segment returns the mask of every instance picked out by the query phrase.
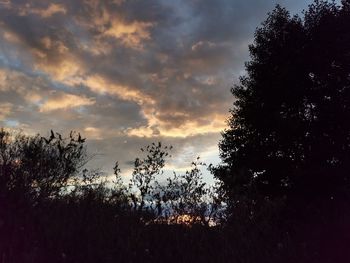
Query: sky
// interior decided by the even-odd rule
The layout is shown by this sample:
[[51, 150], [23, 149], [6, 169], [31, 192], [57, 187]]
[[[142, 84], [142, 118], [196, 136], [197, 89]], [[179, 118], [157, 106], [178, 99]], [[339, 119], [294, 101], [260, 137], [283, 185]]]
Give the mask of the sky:
[[90, 164], [110, 174], [114, 163], [118, 160], [125, 175], [130, 171], [132, 162], [139, 154], [139, 149], [150, 143], [160, 141], [164, 144], [173, 146], [172, 158], [167, 168], [180, 171], [186, 168], [197, 155], [210, 164], [219, 162], [218, 146], [233, 100], [230, 89], [244, 72], [244, 62], [249, 59], [248, 44], [252, 43], [255, 29], [266, 18], [266, 14], [278, 3], [290, 10], [292, 14], [299, 13], [311, 2], [304, 0], [105, 0], [59, 0], [55, 1], [41, 0], [0, 0], [0, 127], [19, 129], [25, 133], [49, 135], [50, 129], [68, 135], [71, 130], [79, 131], [87, 140], [88, 153], [95, 156]]

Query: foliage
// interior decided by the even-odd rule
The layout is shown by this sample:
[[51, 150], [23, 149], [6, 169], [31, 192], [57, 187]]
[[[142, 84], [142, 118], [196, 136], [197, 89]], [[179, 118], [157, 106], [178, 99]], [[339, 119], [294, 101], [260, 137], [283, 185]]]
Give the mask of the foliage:
[[[163, 173], [162, 169], [165, 164], [165, 157], [169, 156], [169, 153], [167, 152], [168, 146], [162, 147], [162, 144], [160, 142], [157, 144], [153, 143], [145, 148], [146, 149], [141, 148], [141, 151], [146, 153], [146, 157], [142, 159], [136, 157], [134, 164], [134, 168], [130, 182], [129, 187], [131, 193], [131, 197], [135, 208], [141, 210], [144, 208], [146, 199], [150, 197], [152, 193], [154, 181], [156, 176]], [[137, 189], [139, 193], [133, 193], [133, 188]], [[170, 150], [173, 147], [169, 147]]]
[[[98, 261], [111, 262], [116, 260], [127, 261], [160, 261], [166, 259], [171, 260], [167, 251], [186, 253], [180, 259], [208, 258], [204, 252], [201, 258], [190, 252], [193, 248], [200, 251], [211, 251], [211, 258], [215, 258], [214, 248], [211, 244], [211, 238], [220, 239], [219, 231], [210, 231], [204, 221], [199, 220], [197, 228], [185, 228], [181, 225], [171, 227], [168, 220], [173, 216], [185, 216], [200, 217], [207, 220], [202, 213], [205, 202], [210, 202], [208, 189], [203, 181], [199, 166], [204, 165], [197, 160], [190, 171], [183, 175], [175, 175], [170, 184], [162, 184], [157, 181], [157, 177], [163, 174], [162, 169], [172, 147], [162, 147], [161, 143], [151, 145], [143, 149], [144, 158], [136, 158], [135, 165], [129, 188], [123, 184], [118, 163], [114, 167], [116, 178], [113, 182], [104, 180], [101, 171], [83, 169], [85, 163], [89, 160], [84, 146], [85, 140], [79, 134], [71, 133], [68, 139], [63, 139], [61, 135], [51, 131], [50, 137], [30, 136], [19, 133], [12, 134], [2, 129], [1, 152], [1, 164], [0, 241], [0, 254], [3, 262], [94, 262]], [[172, 214], [165, 218], [163, 211], [167, 206]], [[201, 244], [189, 246], [185, 244], [190, 240], [194, 245], [198, 239], [202, 240]], [[208, 218], [214, 218], [214, 204]], [[170, 194], [174, 189], [179, 189], [180, 193]], [[183, 222], [193, 225], [198, 222]], [[157, 202], [161, 204], [160, 211]], [[161, 218], [167, 221], [157, 220]]]
[[85, 140], [78, 134], [71, 132], [69, 138], [62, 138], [61, 134], [55, 133], [52, 130], [49, 138], [41, 137], [39, 135], [31, 136], [27, 136], [20, 133], [12, 134], [3, 129], [0, 132], [0, 189], [1, 201], [6, 203], [27, 201], [34, 205], [50, 198], [57, 197], [64, 188], [68, 185], [70, 179], [79, 174], [82, 168], [89, 159], [86, 153], [84, 145]]
[[[229, 209], [228, 227], [241, 237], [247, 232], [247, 236], [238, 241], [238, 245], [250, 244], [254, 237], [257, 241], [254, 248], [271, 249], [274, 245], [286, 255], [284, 260], [270, 259], [279, 262], [289, 260], [293, 262], [348, 262], [348, 256], [341, 245], [350, 235], [349, 229], [344, 220], [349, 217], [350, 185], [350, 122], [350, 1], [342, 1], [342, 6], [332, 2], [315, 0], [301, 16], [291, 16], [287, 10], [278, 6], [269, 14], [267, 19], [256, 31], [253, 44], [249, 47], [251, 59], [246, 64], [246, 73], [231, 90], [235, 99], [228, 122], [229, 128], [222, 133], [222, 139], [219, 144], [222, 164], [212, 169], [215, 176], [222, 181], [222, 190], [226, 192]], [[293, 259], [289, 252], [300, 255]], [[266, 248], [262, 242], [272, 242]], [[334, 251], [336, 246], [340, 247], [339, 253]]]
[[315, 1], [304, 14], [303, 18], [296, 16], [291, 17], [287, 10], [278, 6], [269, 15], [267, 19], [256, 32], [254, 42], [250, 47], [251, 60], [246, 63], [246, 75], [240, 78], [240, 83], [232, 88], [235, 100], [228, 123], [230, 127], [223, 134], [220, 147], [223, 164], [215, 169], [216, 176], [224, 182], [224, 186], [231, 196], [231, 200], [248, 199], [252, 204], [260, 199], [273, 198], [292, 200], [307, 198], [341, 198], [342, 189], [349, 188], [350, 152], [350, 75], [350, 18], [349, 1], [343, 1], [343, 6], [338, 6], [333, 2]]
[[[208, 186], [203, 180], [202, 174], [200, 166], [206, 166], [206, 164], [199, 161], [199, 156], [196, 162], [193, 162], [191, 170], [179, 175], [173, 171], [173, 177], [167, 177], [165, 181], [158, 177], [164, 174], [163, 168], [166, 162], [166, 157], [170, 157], [169, 152], [173, 146], [164, 146], [160, 143], [154, 143], [140, 150], [144, 153], [144, 158], [135, 158], [134, 167], [127, 192], [127, 194], [134, 209], [140, 212], [145, 211], [150, 212], [157, 217], [156, 222], [178, 223], [180, 218], [186, 218], [193, 223], [208, 224], [210, 220], [218, 222], [219, 219], [218, 214], [222, 215], [224, 210], [222, 202], [216, 188]], [[114, 169], [117, 179], [120, 175], [120, 170], [117, 162]]]
[[192, 223], [208, 224], [211, 223], [218, 223], [222, 218], [224, 207], [222, 196], [220, 196], [219, 188], [217, 186], [218, 182], [214, 186], [209, 186], [204, 182], [201, 167], [207, 167], [205, 163], [199, 161], [199, 156], [196, 161], [192, 162], [191, 169], [182, 174], [173, 173], [173, 177], [168, 177], [166, 183], [161, 186], [158, 182], [156, 190], [155, 200], [158, 200], [158, 204], [164, 206], [165, 216], [166, 217], [175, 222], [182, 219], [184, 215]]

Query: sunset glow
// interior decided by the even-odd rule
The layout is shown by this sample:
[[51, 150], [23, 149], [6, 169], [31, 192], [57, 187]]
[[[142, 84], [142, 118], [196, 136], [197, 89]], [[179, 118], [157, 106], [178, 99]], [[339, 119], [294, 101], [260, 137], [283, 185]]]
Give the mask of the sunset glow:
[[[162, 0], [148, 1], [64, 1], [45, 1], [1, 1], [0, 9], [0, 126], [20, 129], [31, 134], [38, 132], [44, 135], [51, 129], [63, 132], [75, 130], [87, 137], [89, 151], [107, 156], [94, 161], [109, 173], [115, 160], [119, 160], [123, 169], [133, 159], [139, 148], [153, 141], [160, 141], [173, 145], [175, 149], [173, 166], [177, 158], [190, 148], [194, 150], [186, 160], [205, 154], [216, 146], [221, 132], [225, 129], [228, 112], [233, 100], [229, 90], [242, 72], [244, 62], [248, 57], [248, 45], [251, 41], [255, 27], [275, 4], [271, 1], [258, 2], [258, 7], [252, 8], [243, 1], [220, 1], [220, 5], [213, 1], [166, 1]], [[284, 4], [299, 11], [306, 3], [284, 0]]]

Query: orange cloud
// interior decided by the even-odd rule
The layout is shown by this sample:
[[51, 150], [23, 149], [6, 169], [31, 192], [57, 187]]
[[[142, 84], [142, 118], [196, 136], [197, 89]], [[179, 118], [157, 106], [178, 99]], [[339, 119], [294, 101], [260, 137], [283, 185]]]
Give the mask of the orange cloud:
[[32, 7], [28, 4], [21, 8], [19, 13], [22, 17], [23, 16], [30, 14], [34, 14], [39, 16], [43, 18], [48, 18], [54, 15], [59, 13], [64, 14], [68, 13], [67, 12], [66, 8], [61, 4], [51, 3], [48, 7], [44, 9], [40, 8], [34, 8]]
[[148, 125], [138, 128], [128, 130], [127, 133], [129, 136], [146, 137], [150, 138], [156, 136], [172, 137], [185, 138], [191, 136], [202, 134], [214, 133], [221, 132], [226, 126], [226, 122], [227, 116], [225, 115], [214, 114], [211, 116], [205, 116], [209, 121], [206, 123], [200, 123], [195, 120], [189, 120], [180, 125], [176, 126], [176, 125], [159, 120], [154, 114], [149, 114], [145, 114], [148, 121]]
[[10, 31], [8, 31], [4, 29], [2, 30], [3, 32], [3, 36], [8, 42], [16, 44], [20, 44], [21, 42], [20, 38], [14, 33]]
[[120, 130], [116, 129], [104, 129], [91, 126], [87, 126], [89, 127], [84, 128], [84, 136], [86, 136], [90, 139], [97, 140], [103, 140], [103, 139], [115, 137], [119, 136], [123, 134]]
[[150, 39], [150, 35], [149, 28], [153, 26], [153, 24], [149, 22], [142, 22], [134, 21], [130, 23], [126, 23], [120, 20], [113, 20], [110, 28], [104, 32], [104, 35], [113, 37], [119, 40], [126, 46], [131, 48], [142, 49], [142, 41]]
[[50, 75], [53, 80], [71, 86], [78, 84], [82, 81], [82, 77], [86, 74], [84, 65], [77, 59], [73, 55], [67, 54], [63, 60], [52, 63], [46, 60], [45, 57], [38, 58], [36, 63], [34, 67], [35, 70], [44, 72], [49, 75]]
[[[154, 88], [146, 89], [128, 84], [115, 82], [102, 74], [96, 73], [91, 75], [91, 71], [94, 67], [88, 64], [81, 55], [85, 52], [95, 55], [97, 63], [116, 46], [112, 43], [122, 44], [127, 47], [139, 50], [143, 48], [143, 42], [151, 39], [151, 30], [155, 23], [138, 21], [127, 22], [119, 15], [112, 16], [111, 12], [94, 0], [87, 3], [94, 7], [91, 15], [91, 19], [87, 20], [77, 17], [75, 21], [77, 26], [81, 26], [87, 32], [93, 32], [90, 39], [81, 42], [78, 38], [74, 39], [74, 46], [68, 40], [71, 36], [55, 38], [43, 35], [38, 36], [36, 47], [28, 47], [34, 60], [34, 70], [46, 73], [54, 81], [74, 88], [81, 85], [87, 87], [96, 94], [108, 94], [139, 105], [141, 110], [140, 114], [147, 120], [147, 125], [140, 127], [132, 127], [125, 131], [128, 136], [149, 137], [161, 136], [170, 137], [179, 137], [183, 138], [195, 135], [219, 132], [225, 128], [226, 115], [222, 114], [218, 110], [202, 113], [206, 116], [200, 116], [198, 110], [201, 106], [189, 106], [185, 103], [176, 103], [169, 105], [168, 111], [162, 102], [162, 98], [167, 99], [169, 88], [173, 81], [189, 86], [183, 96], [201, 96], [201, 87], [197, 83], [208, 86], [213, 86], [217, 84], [216, 76], [206, 74], [201, 78], [196, 79], [193, 72], [207, 65], [207, 61], [196, 57], [189, 57], [184, 65], [190, 69], [171, 66], [171, 54], [153, 53], [159, 62], [167, 65], [156, 71], [141, 72], [138, 77], [148, 81]], [[60, 109], [67, 109], [82, 106], [93, 105], [95, 100], [70, 94], [55, 96], [55, 94], [45, 101], [45, 97], [35, 92], [22, 94], [26, 100], [37, 105], [43, 102], [39, 107], [40, 112], [47, 112]], [[31, 13], [36, 13], [45, 19], [57, 13], [66, 13], [64, 6], [52, 4], [45, 9], [32, 9]], [[197, 41], [190, 47], [193, 54], [209, 48], [214, 48], [217, 44], [207, 41]], [[101, 139], [101, 131], [92, 124], [84, 130], [92, 137]], [[22, 44], [16, 35], [8, 32], [5, 38], [10, 42]], [[76, 52], [78, 47], [82, 52]], [[184, 91], [180, 89], [179, 96]], [[177, 96], [176, 91], [171, 95]], [[196, 83], [191, 83], [193, 78]]]
[[83, 130], [85, 131], [85, 135], [90, 139], [100, 140], [103, 139], [102, 134], [102, 133], [101, 129], [93, 127], [87, 127]]
[[0, 103], [0, 121], [4, 120], [11, 112], [13, 105], [10, 103]]
[[87, 86], [93, 91], [97, 93], [107, 93], [113, 95], [115, 95], [124, 100], [135, 102], [140, 105], [150, 104], [154, 104], [155, 102], [151, 97], [137, 89], [129, 86], [122, 85], [116, 84], [98, 75], [94, 75], [86, 78], [83, 83]]
[[50, 98], [42, 105], [40, 107], [40, 112], [45, 112], [62, 109], [66, 109], [78, 107], [83, 106], [87, 106], [95, 104], [95, 100], [84, 96], [79, 96], [71, 94], [65, 94], [63, 93], [56, 97]]

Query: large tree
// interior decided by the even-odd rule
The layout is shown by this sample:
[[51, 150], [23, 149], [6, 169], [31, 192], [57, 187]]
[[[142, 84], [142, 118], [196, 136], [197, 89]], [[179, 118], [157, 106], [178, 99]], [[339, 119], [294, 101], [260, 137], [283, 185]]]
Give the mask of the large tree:
[[350, 0], [345, 0], [340, 6], [326, 1], [315, 1], [302, 16], [291, 16], [287, 10], [278, 6], [269, 14], [267, 19], [255, 33], [254, 43], [249, 47], [251, 60], [246, 63], [246, 74], [240, 78], [240, 83], [231, 89], [235, 99], [228, 122], [229, 128], [223, 132], [223, 138], [219, 144], [223, 163], [216, 171], [216, 176], [220, 178], [233, 198], [240, 196], [247, 196], [249, 193], [267, 198], [292, 196], [314, 198], [324, 197], [333, 198], [343, 189], [349, 185], [350, 175]]

